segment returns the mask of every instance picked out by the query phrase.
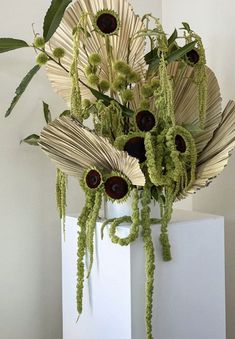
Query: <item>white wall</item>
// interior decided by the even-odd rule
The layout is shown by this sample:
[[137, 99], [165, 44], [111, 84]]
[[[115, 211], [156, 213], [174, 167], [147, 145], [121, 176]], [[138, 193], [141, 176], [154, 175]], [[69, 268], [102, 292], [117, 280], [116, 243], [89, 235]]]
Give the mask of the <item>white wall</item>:
[[[54, 167], [41, 151], [26, 145], [20, 146], [19, 141], [31, 133], [40, 131], [44, 125], [42, 114], [42, 99], [51, 104], [52, 110], [56, 113], [62, 112], [65, 107], [62, 101], [52, 90], [43, 71], [37, 75], [10, 117], [5, 120], [4, 115], [13, 97], [15, 89], [26, 74], [34, 65], [34, 53], [30, 50], [22, 50], [0, 55], [0, 105], [1, 109], [0, 116], [0, 213], [1, 217], [0, 236], [0, 339], [62, 339], [61, 290], [61, 267], [60, 224], [55, 206], [54, 191]], [[32, 42], [31, 25], [34, 21], [36, 31], [41, 33], [42, 22], [45, 13], [50, 4], [50, 0], [13, 0], [9, 2], [1, 1], [0, 22], [0, 37], [14, 37]], [[72, 214], [81, 210], [83, 202], [83, 195], [76, 181], [70, 179], [69, 210]], [[157, 16], [161, 16], [161, 0], [144, 2], [136, 0], [132, 3], [141, 15], [153, 9]]]
[[[0, 144], [0, 213], [1, 217], [0, 226], [0, 335], [0, 339], [62, 339], [61, 294], [61, 263], [60, 224], [55, 206], [54, 191], [54, 167], [39, 149], [19, 145], [20, 140], [33, 132], [39, 132], [44, 124], [42, 117], [42, 99], [51, 103], [54, 111], [59, 113], [64, 107], [62, 101], [52, 92], [44, 72], [39, 73], [8, 120], [4, 118], [5, 112], [21, 79], [34, 64], [34, 51], [22, 50], [0, 55]], [[20, 1], [14, 0], [10, 2], [1, 1], [0, 22], [0, 36], [21, 38], [31, 42], [33, 38], [31, 31], [31, 23], [35, 22], [35, 29], [41, 32], [42, 20], [45, 12], [49, 5], [51, 0], [28, 0]], [[75, 203], [79, 205], [78, 197]]]
[[[0, 213], [1, 217], [0, 238], [0, 337], [4, 339], [61, 339], [61, 272], [60, 227], [54, 200], [54, 167], [40, 151], [28, 146], [19, 146], [19, 140], [33, 132], [38, 132], [43, 126], [41, 99], [50, 103], [55, 113], [64, 110], [64, 104], [52, 91], [43, 72], [37, 75], [11, 116], [7, 120], [3, 117], [17, 86], [22, 78], [33, 65], [33, 52], [24, 50], [0, 55], [0, 79], [1, 83], [0, 100], [1, 105], [0, 124]], [[196, 30], [203, 35], [207, 48], [208, 62], [218, 75], [224, 98], [235, 97], [234, 89], [235, 81], [227, 60], [232, 60], [235, 51], [232, 34], [235, 30], [233, 17], [234, 7], [232, 0], [223, 1], [207, 0], [209, 1], [163, 0], [163, 13], [164, 23], [169, 31], [175, 26], [179, 26], [181, 21], [189, 21]], [[235, 189], [232, 184], [233, 176], [232, 169], [235, 162], [234, 157], [229, 166], [210, 188], [198, 194], [193, 203], [196, 209], [226, 215], [227, 273], [228, 307], [228, 339], [233, 339], [235, 331], [235, 324], [232, 318], [235, 308], [233, 286], [235, 282], [235, 266], [234, 243], [232, 239], [235, 214], [233, 207]], [[7, 36], [25, 39], [30, 42], [33, 36], [30, 31], [32, 22], [35, 23], [36, 30], [40, 32], [41, 25], [45, 11], [49, 6], [51, 0], [25, 0], [21, 1], [13, 0], [9, 2], [1, 2], [0, 23], [0, 36]], [[132, 3], [139, 14], [150, 12], [161, 18], [161, 0], [149, 0], [145, 2], [138, 0], [133, 0]], [[82, 208], [83, 196], [75, 180], [70, 180], [69, 210], [75, 213]], [[193, 202], [189, 199], [185, 206], [191, 208]]]
[[[163, 3], [163, 21], [169, 33], [175, 27], [179, 27], [182, 21], [189, 22], [192, 28], [202, 36], [206, 47], [208, 65], [215, 71], [220, 83], [222, 95], [224, 100], [223, 105], [227, 103], [228, 99], [235, 99], [235, 69], [233, 65], [235, 50], [235, 22], [234, 18], [235, 8], [235, 3], [231, 0], [221, 1], [223, 0], [199, 0], [195, 1], [181, 0], [165, 0]], [[235, 309], [235, 219], [235, 188], [234, 181], [235, 177], [234, 173], [235, 157], [233, 154], [228, 166], [218, 179], [214, 181], [209, 188], [205, 189], [198, 193], [193, 199], [193, 209], [208, 212], [225, 216], [226, 225], [225, 229], [226, 243], [226, 275], [227, 287], [226, 291], [227, 295], [227, 339], [234, 339], [235, 333], [235, 323], [234, 319]]]

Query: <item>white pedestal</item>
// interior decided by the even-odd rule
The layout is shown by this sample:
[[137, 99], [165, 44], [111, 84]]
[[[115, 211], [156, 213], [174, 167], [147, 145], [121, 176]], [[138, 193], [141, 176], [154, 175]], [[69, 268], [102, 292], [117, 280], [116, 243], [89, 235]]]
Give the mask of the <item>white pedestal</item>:
[[[173, 258], [172, 262], [163, 262], [161, 256], [161, 248], [159, 242], [159, 226], [153, 226], [153, 239], [156, 251], [155, 291], [153, 317], [154, 339], [225, 339], [225, 289], [224, 266], [224, 226], [222, 217], [183, 211], [175, 211], [169, 230]], [[143, 244], [141, 238], [129, 247], [122, 247], [112, 244], [106, 229], [104, 241], [100, 241], [100, 223], [97, 223], [97, 237], [96, 256], [90, 281], [86, 283], [84, 298], [84, 311], [77, 323], [76, 302], [76, 270], [77, 218], [67, 217], [66, 224], [66, 240], [63, 244], [63, 339], [145, 339], [145, 323], [144, 319], [145, 297], [145, 273]], [[127, 227], [120, 227], [120, 234], [125, 237], [128, 232]]]

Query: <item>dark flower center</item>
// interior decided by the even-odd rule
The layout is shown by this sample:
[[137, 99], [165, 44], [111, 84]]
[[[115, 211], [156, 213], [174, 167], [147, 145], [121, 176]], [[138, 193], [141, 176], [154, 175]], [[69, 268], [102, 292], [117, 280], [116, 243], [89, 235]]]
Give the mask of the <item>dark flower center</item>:
[[154, 116], [151, 112], [147, 111], [140, 111], [137, 115], [136, 117], [136, 121], [138, 128], [142, 131], [146, 132], [151, 130], [155, 125], [156, 121]]
[[91, 170], [91, 172], [90, 170], [86, 177], [86, 182], [87, 186], [91, 189], [95, 189], [96, 188], [100, 185], [101, 181], [101, 177], [99, 172], [95, 170]]
[[140, 163], [143, 163], [146, 159], [146, 151], [143, 137], [134, 137], [127, 141], [127, 142], [124, 147], [124, 151], [126, 151], [129, 155], [138, 159], [139, 159]]
[[177, 151], [182, 152], [180, 153], [185, 153], [187, 149], [185, 140], [184, 139], [181, 135], [176, 135], [175, 139], [175, 143]]
[[189, 51], [186, 55], [189, 62], [193, 64], [197, 64], [199, 61], [200, 57], [198, 53], [194, 48], [193, 50]]
[[119, 200], [125, 197], [128, 192], [128, 184], [125, 179], [119, 176], [114, 176], [109, 178], [108, 178], [106, 182], [105, 183], [105, 190], [107, 195], [113, 199]]
[[105, 33], [106, 34], [111, 34], [115, 32], [117, 28], [117, 24], [118, 25], [116, 17], [110, 13], [102, 13], [97, 19], [97, 25], [101, 32]]

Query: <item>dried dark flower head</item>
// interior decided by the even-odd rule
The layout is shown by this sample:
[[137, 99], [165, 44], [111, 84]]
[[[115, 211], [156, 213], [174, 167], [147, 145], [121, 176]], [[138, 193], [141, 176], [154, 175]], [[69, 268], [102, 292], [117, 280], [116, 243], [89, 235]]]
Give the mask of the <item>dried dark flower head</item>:
[[136, 116], [136, 123], [138, 127], [141, 131], [146, 132], [150, 131], [155, 125], [156, 124], [156, 120], [154, 116], [151, 112], [147, 110], [145, 110], [138, 112], [138, 114]]
[[112, 199], [116, 200], [120, 200], [124, 198], [128, 194], [129, 188], [128, 182], [122, 177], [120, 176], [110, 176], [105, 183], [105, 191], [108, 196]]
[[90, 170], [87, 174], [85, 179], [86, 181], [86, 185], [87, 183], [88, 188], [93, 189], [95, 189], [99, 187], [101, 183], [102, 180], [101, 175], [99, 172], [93, 169], [94, 170]]
[[181, 135], [180, 136], [179, 134], [175, 136], [175, 143], [177, 151], [179, 151], [181, 153], [185, 153], [187, 149], [186, 143], [184, 139]]
[[200, 58], [199, 53], [194, 49], [191, 50], [191, 51], [186, 54], [187, 59], [190, 63], [195, 65], [196, 64], [199, 62]]
[[124, 151], [126, 151], [129, 155], [138, 159], [139, 159], [139, 162], [142, 163], [146, 160], [146, 151], [145, 147], [144, 138], [142, 137], [132, 137], [134, 138], [130, 138], [126, 143], [124, 147]]
[[108, 10], [102, 10], [98, 12], [97, 13], [94, 18], [94, 27], [96, 31], [102, 35], [106, 36], [107, 35], [112, 35], [117, 33], [119, 29], [120, 24], [118, 15], [116, 12], [106, 9]]

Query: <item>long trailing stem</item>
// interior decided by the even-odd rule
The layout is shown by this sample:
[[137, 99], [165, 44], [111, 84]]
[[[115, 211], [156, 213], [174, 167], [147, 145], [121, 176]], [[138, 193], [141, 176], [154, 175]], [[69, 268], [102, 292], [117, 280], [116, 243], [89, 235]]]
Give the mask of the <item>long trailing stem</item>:
[[80, 36], [80, 29], [78, 28], [74, 31], [73, 38], [73, 59], [70, 70], [70, 75], [72, 83], [71, 98], [71, 115], [77, 116], [80, 121], [83, 122], [82, 112], [81, 107], [81, 93], [79, 84], [78, 65], [79, 52]]
[[162, 218], [161, 225], [161, 229], [160, 240], [162, 247], [162, 253], [163, 259], [164, 261], [168, 261], [172, 260], [171, 249], [171, 247], [168, 234], [168, 225], [170, 221], [172, 215], [174, 199], [175, 199], [173, 189], [167, 187], [166, 192], [166, 199], [164, 207], [164, 212]]
[[[109, 36], [106, 36], [105, 39], [105, 44], [107, 56], [108, 65], [109, 73], [109, 81], [112, 85], [113, 81], [113, 71], [112, 66], [113, 60], [112, 47], [110, 43], [110, 40]], [[110, 92], [110, 96], [113, 97], [114, 95], [114, 94], [111, 88]]]
[[[111, 224], [110, 229], [110, 238], [113, 243], [118, 244], [122, 246], [127, 246], [138, 238], [139, 232], [139, 228], [140, 222], [138, 204], [139, 200], [139, 196], [138, 189], [134, 189], [133, 195], [132, 212], [132, 216], [126, 216], [114, 219]], [[130, 233], [127, 237], [123, 238], [118, 237], [116, 234], [117, 227], [124, 222], [132, 222], [132, 223], [130, 227]]]
[[152, 323], [153, 301], [154, 285], [155, 263], [155, 258], [154, 247], [152, 239], [151, 225], [150, 212], [151, 191], [147, 184], [144, 188], [142, 198], [142, 212], [141, 210], [142, 221], [141, 222], [143, 230], [143, 236], [145, 253], [146, 269], [146, 309], [145, 313], [146, 327], [146, 339], [153, 339], [152, 328]]
[[92, 269], [94, 258], [94, 239], [95, 229], [96, 223], [101, 206], [102, 202], [102, 192], [98, 191], [97, 191], [95, 196], [95, 200], [93, 208], [91, 212], [87, 221], [86, 227], [87, 229], [87, 247], [89, 254], [90, 262], [88, 270], [87, 278], [89, 278]]
[[62, 221], [63, 227], [64, 241], [66, 232], [65, 227], [66, 206], [66, 202], [67, 182], [67, 175], [66, 175], [58, 169], [57, 168], [56, 177], [56, 198], [57, 206], [59, 213], [60, 218]]
[[91, 193], [86, 195], [86, 200], [85, 205], [82, 211], [78, 220], [78, 226], [80, 227], [80, 231], [78, 232], [77, 263], [77, 309], [79, 316], [82, 312], [83, 308], [83, 292], [84, 286], [85, 268], [84, 259], [86, 252], [86, 230], [87, 218], [90, 214], [93, 209], [95, 198], [94, 194], [91, 194]]

